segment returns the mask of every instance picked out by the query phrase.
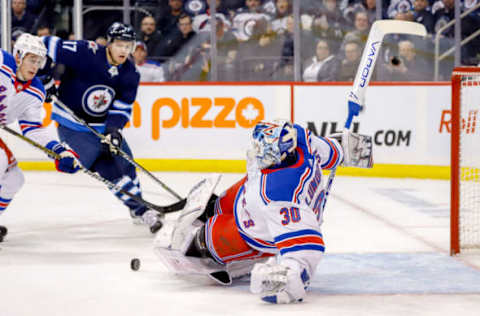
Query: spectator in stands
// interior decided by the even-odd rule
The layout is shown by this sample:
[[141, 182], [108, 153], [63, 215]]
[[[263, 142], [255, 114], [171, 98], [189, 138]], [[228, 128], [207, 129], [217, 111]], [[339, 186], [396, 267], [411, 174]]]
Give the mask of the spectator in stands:
[[389, 60], [389, 62], [379, 67], [378, 75], [378, 79], [384, 81], [424, 81], [432, 79], [432, 74], [431, 67], [428, 66], [424, 60], [417, 57], [413, 42], [406, 40], [398, 42], [398, 57], [394, 57]]
[[350, 41], [345, 43], [344, 48], [344, 52], [345, 58], [341, 61], [340, 68], [337, 79], [339, 81], [353, 81], [359, 64], [362, 52], [360, 43], [354, 41]]
[[[206, 11], [202, 13], [197, 14], [193, 17], [192, 24], [193, 29], [196, 33], [203, 32], [210, 32], [211, 28], [210, 18], [211, 16], [210, 8], [208, 7]], [[228, 12], [220, 10], [222, 4], [221, 0], [216, 0], [216, 16], [217, 20], [221, 20], [222, 24], [227, 31], [231, 26], [231, 24], [228, 18]]]
[[393, 19], [395, 20], [408, 21], [414, 21], [414, 10], [405, 8], [404, 11], [397, 11]]
[[45, 25], [41, 25], [37, 28], [36, 32], [37, 36], [47, 36], [51, 35], [51, 31], [49, 27], [50, 26]]
[[223, 25], [223, 20], [217, 20], [217, 59], [218, 65], [217, 69], [218, 73], [218, 81], [234, 81], [235, 79], [234, 69], [237, 56], [238, 52], [238, 42], [235, 37], [233, 33], [230, 29], [226, 29]]
[[281, 50], [280, 63], [275, 74], [274, 75], [277, 80], [284, 81], [293, 80], [294, 70], [294, 17], [291, 15], [287, 17], [287, 28], [285, 32], [281, 34], [280, 38], [283, 42]]
[[[347, 21], [352, 25], [355, 18], [355, 14], [360, 11], [363, 11], [367, 13], [369, 24], [372, 24], [376, 19], [376, 0], [363, 0], [359, 1], [356, 1], [349, 4], [343, 11], [344, 16]], [[382, 7], [382, 12], [386, 12], [386, 9]], [[387, 15], [382, 13], [382, 16]]]
[[270, 16], [265, 13], [262, 9], [261, 2], [260, 0], [245, 0], [245, 4], [243, 8], [238, 9], [234, 18], [233, 19], [233, 28], [234, 34], [239, 41], [245, 41], [249, 40], [253, 33], [253, 29], [256, 24], [255, 22], [260, 20], [259, 25], [265, 22], [267, 23], [271, 20]]
[[54, 10], [55, 6], [58, 2], [64, 2], [66, 1], [46, 0], [27, 0], [27, 12], [28, 12], [35, 16], [37, 25], [46, 25], [52, 29], [53, 29], [55, 23], [55, 19], [59, 17], [59, 14]]
[[[338, 0], [324, 0], [324, 4], [319, 13], [312, 21], [311, 31], [313, 36], [318, 39], [327, 39], [331, 45], [329, 46], [332, 53], [337, 51], [343, 39], [344, 33], [344, 29], [349, 25], [338, 6]], [[315, 40], [310, 43], [305, 43], [308, 51], [315, 50]]]
[[[413, 11], [413, 0], [392, 0], [389, 5], [387, 10], [387, 14], [388, 18], [393, 19], [400, 13], [402, 14]], [[404, 19], [403, 17], [401, 18], [396, 18], [399, 19]]]
[[225, 12], [228, 13], [228, 17], [229, 19], [233, 19], [234, 16], [236, 11], [244, 5], [244, 0], [222, 0], [222, 1], [221, 5], [219, 9], [221, 12]]
[[363, 45], [359, 48], [362, 49], [365, 44], [368, 37], [370, 26], [368, 19], [367, 13], [364, 11], [359, 11], [355, 13], [354, 24], [354, 29], [346, 34], [344, 38], [344, 47], [345, 43], [354, 41]]
[[272, 32], [268, 20], [264, 19], [259, 19], [252, 23], [251, 34], [248, 40], [240, 41], [238, 45], [238, 51], [236, 61], [236, 69], [235, 73], [237, 81], [265, 81], [272, 80], [272, 76], [280, 69], [281, 54], [282, 48], [282, 39], [278, 37]]
[[300, 2], [300, 11], [301, 15], [317, 16], [321, 15], [321, 13], [324, 8], [324, 6], [323, 1], [319, 0], [303, 0], [301, 1]]
[[[202, 81], [206, 80], [211, 76], [210, 71], [211, 48], [210, 41], [210, 32], [200, 32], [193, 40], [188, 43], [188, 54], [185, 59], [183, 64], [176, 63], [174, 72], [171, 77], [173, 80], [192, 81]], [[234, 62], [237, 55], [237, 41], [233, 34], [224, 27], [222, 19], [217, 19], [216, 25], [217, 49], [216, 59], [218, 64], [217, 71], [219, 81], [231, 81], [235, 79]], [[182, 51], [187, 49], [182, 48]]]
[[335, 81], [337, 78], [338, 61], [333, 54], [331, 54], [328, 41], [322, 39], [317, 42], [316, 49], [316, 54], [311, 59], [309, 64], [305, 67], [303, 75], [303, 81], [308, 82], [313, 82], [317, 81], [321, 82], [330, 81]]
[[137, 38], [141, 41], [145, 43], [148, 49], [149, 55], [148, 57], [158, 57], [162, 55], [158, 47], [162, 39], [162, 35], [160, 31], [156, 30], [156, 24], [154, 18], [151, 16], [146, 16], [142, 19], [140, 32], [138, 33]]
[[428, 0], [414, 0], [413, 7], [414, 5], [414, 21], [423, 24], [426, 28], [428, 33], [433, 33], [434, 29], [434, 24], [435, 22], [433, 14], [429, 11], [427, 10], [429, 5]]
[[36, 17], [32, 13], [27, 12], [26, 7], [26, 0], [12, 0], [11, 9], [12, 7], [12, 19], [11, 21], [12, 29], [22, 27], [25, 31], [30, 33], [35, 22]]
[[179, 18], [176, 31], [170, 32], [163, 40], [159, 46], [159, 51], [162, 57], [169, 57], [173, 56], [187, 43], [196, 35], [192, 28], [192, 17], [186, 14], [182, 14]]
[[147, 47], [145, 43], [141, 42], [136, 42], [134, 50], [132, 54], [135, 65], [137, 69], [140, 74], [140, 82], [164, 82], [165, 80], [163, 68], [157, 63], [153, 61], [147, 59]]
[[23, 28], [16, 28], [16, 29], [12, 31], [11, 40], [12, 41], [11, 44], [12, 48], [14, 46], [15, 42], [19, 36], [26, 32]]
[[[165, 35], [171, 31], [176, 29], [179, 17], [185, 12], [183, 8], [184, 2], [183, 0], [168, 0], [168, 4], [169, 6], [168, 11], [164, 12], [161, 16], [159, 16], [157, 21], [158, 29], [161, 33]], [[152, 54], [152, 52], [149, 53]]]
[[287, 20], [288, 16], [292, 14], [292, 7], [291, 0], [276, 0], [275, 3], [276, 12], [275, 16], [272, 21], [272, 30], [278, 34], [282, 34], [286, 31], [287, 27]]

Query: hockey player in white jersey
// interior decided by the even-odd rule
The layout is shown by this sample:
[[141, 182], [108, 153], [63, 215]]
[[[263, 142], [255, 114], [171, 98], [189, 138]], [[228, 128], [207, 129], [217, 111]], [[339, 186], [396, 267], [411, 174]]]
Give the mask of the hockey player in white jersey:
[[155, 249], [160, 258], [169, 268], [177, 273], [196, 273], [205, 274], [225, 285], [230, 284], [233, 278], [251, 273], [250, 290], [260, 295], [262, 300], [272, 303], [290, 303], [302, 301], [311, 280], [323, 255], [325, 248], [321, 227], [325, 202], [325, 186], [321, 169], [333, 169], [342, 163], [346, 166], [371, 167], [371, 137], [354, 134], [348, 132], [331, 138], [314, 136], [308, 130], [284, 120], [276, 120], [271, 122], [258, 122], [253, 131], [253, 145], [247, 157], [247, 176], [235, 184], [218, 197], [211, 195], [218, 180], [207, 179], [193, 188], [187, 199], [187, 203], [175, 224], [165, 226], [157, 235]]
[[[80, 169], [74, 153], [61, 145], [56, 139], [52, 138], [42, 126], [42, 109], [45, 96], [45, 90], [39, 79], [35, 77], [39, 69], [44, 65], [47, 51], [43, 43], [39, 37], [26, 33], [20, 36], [15, 43], [13, 51], [13, 56], [4, 50], [0, 50], [0, 125], [6, 125], [18, 121], [23, 135], [30, 138], [58, 154], [61, 158], [55, 161], [56, 167], [60, 172], [74, 173]], [[15, 195], [24, 184], [24, 177], [13, 154], [4, 142], [0, 138], [0, 215], [4, 212]], [[0, 243], [7, 234], [7, 228], [0, 225]]]

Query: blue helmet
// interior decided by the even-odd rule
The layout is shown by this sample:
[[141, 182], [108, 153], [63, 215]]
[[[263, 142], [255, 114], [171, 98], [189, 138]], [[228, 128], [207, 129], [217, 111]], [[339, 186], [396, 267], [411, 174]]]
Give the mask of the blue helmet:
[[136, 39], [136, 34], [132, 26], [119, 22], [115, 22], [108, 28], [107, 33], [107, 40], [110, 44], [115, 39], [117, 39], [125, 41], [135, 41]]
[[291, 152], [292, 154], [297, 146], [297, 132], [292, 123], [286, 120], [274, 120], [272, 121], [262, 121], [258, 122], [253, 131], [252, 137], [253, 149], [256, 160], [261, 170], [269, 167], [279, 165]]

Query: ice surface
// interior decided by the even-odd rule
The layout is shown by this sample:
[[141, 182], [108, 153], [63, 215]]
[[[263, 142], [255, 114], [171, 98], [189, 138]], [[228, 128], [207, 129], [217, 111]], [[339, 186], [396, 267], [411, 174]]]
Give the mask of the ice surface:
[[[480, 257], [473, 255], [449, 258], [449, 189], [447, 181], [337, 177], [327, 206], [323, 231], [326, 244], [326, 254], [312, 283], [312, 288], [304, 303], [287, 306], [274, 306], [264, 303], [248, 291], [248, 282], [237, 282], [233, 287], [222, 287], [203, 277], [181, 277], [168, 273], [152, 251], [153, 237], [146, 227], [133, 225], [125, 208], [99, 183], [85, 175], [72, 176], [51, 172], [27, 172], [25, 186], [0, 218], [0, 223], [10, 228], [6, 242], [0, 244], [0, 316], [60, 315], [64, 316], [123, 315], [348, 315], [480, 315]], [[182, 196], [205, 175], [198, 173], [155, 173], [158, 177]], [[158, 204], [175, 202], [170, 196], [148, 178], [141, 177], [146, 199]], [[225, 174], [217, 188], [217, 193], [240, 179], [240, 174]], [[134, 257], [142, 259], [142, 266], [138, 272], [130, 271], [130, 260]], [[174, 214], [166, 218], [173, 221]]]

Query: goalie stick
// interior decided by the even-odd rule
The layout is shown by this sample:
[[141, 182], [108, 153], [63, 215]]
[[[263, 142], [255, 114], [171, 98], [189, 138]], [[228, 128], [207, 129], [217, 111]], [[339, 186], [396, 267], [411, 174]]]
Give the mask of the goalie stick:
[[[427, 33], [425, 26], [419, 23], [413, 22], [393, 20], [378, 20], [373, 23], [369, 33], [368, 37], [356, 74], [352, 88], [347, 97], [348, 109], [348, 115], [344, 127], [343, 134], [347, 133], [351, 128], [353, 117], [358, 115], [364, 109], [366, 89], [369, 83], [382, 43], [384, 36], [388, 34], [406, 34], [426, 37]], [[325, 191], [325, 197], [323, 201], [322, 210], [324, 209], [336, 172], [336, 167], [330, 173], [327, 181], [327, 185]]]
[[[183, 199], [177, 202], [167, 206], [162, 206], [156, 205], [144, 200], [140, 197], [129, 192], [124, 190], [112, 182], [104, 178], [98, 174], [91, 171], [87, 169], [80, 165], [80, 169], [85, 173], [97, 180], [105, 184], [110, 188], [128, 196], [139, 203], [162, 214], [173, 212], [183, 209], [186, 203], [186, 199]], [[41, 145], [30, 138], [26, 137], [19, 133], [4, 125], [0, 125], [0, 127], [9, 133], [15, 136], [20, 138], [35, 147], [41, 150], [45, 153], [52, 158], [57, 160], [61, 158], [59, 155], [51, 150]]]
[[119, 155], [130, 163], [144, 172], [164, 189], [171, 194], [180, 201], [183, 200], [181, 196], [171, 189], [165, 184], [133, 159], [119, 147], [114, 145], [102, 134], [89, 125], [86, 121], [79, 117], [69, 108], [61, 101], [57, 97], [53, 95], [52, 100], [61, 108], [66, 112], [73, 118], [78, 122], [83, 125], [103, 141], [117, 149]]

